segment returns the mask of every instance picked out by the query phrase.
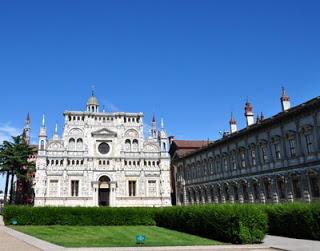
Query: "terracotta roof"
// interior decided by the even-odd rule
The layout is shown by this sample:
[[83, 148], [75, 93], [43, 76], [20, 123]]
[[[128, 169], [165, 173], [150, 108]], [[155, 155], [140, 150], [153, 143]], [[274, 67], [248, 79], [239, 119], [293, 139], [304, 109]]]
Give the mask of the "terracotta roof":
[[203, 140], [174, 140], [173, 143], [174, 144], [176, 145], [178, 149], [185, 148], [191, 149], [189, 148], [195, 149], [207, 146], [209, 144], [207, 143], [212, 143], [211, 141]]

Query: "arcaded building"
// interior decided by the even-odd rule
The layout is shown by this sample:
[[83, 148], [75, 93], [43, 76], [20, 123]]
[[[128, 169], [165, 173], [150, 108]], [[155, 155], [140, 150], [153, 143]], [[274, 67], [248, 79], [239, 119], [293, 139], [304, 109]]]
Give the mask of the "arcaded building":
[[[281, 202], [304, 201], [308, 202], [320, 199], [320, 96], [297, 106], [290, 108], [290, 100], [283, 88], [281, 99], [282, 112], [266, 119], [261, 113], [255, 120], [251, 103], [247, 101], [245, 105], [246, 128], [238, 130], [235, 118], [231, 114], [230, 125], [230, 133], [224, 133], [222, 138], [196, 150], [182, 154], [177, 154], [174, 149], [170, 151], [172, 159], [171, 166], [175, 191], [176, 203], [180, 205], [212, 203], [223, 203], [227, 202], [234, 203], [276, 203]], [[175, 146], [173, 140], [170, 146]]]
[[168, 152], [168, 141], [162, 120], [161, 127], [157, 129], [156, 119], [153, 118], [149, 136], [145, 138], [144, 131], [143, 113], [113, 112], [99, 111], [99, 104], [96, 96], [92, 94], [84, 111], [64, 111], [64, 128], [61, 139], [59, 136], [57, 126], [52, 138], [48, 139], [44, 118], [40, 129], [38, 155], [36, 160], [35, 191], [34, 206], [112, 206], [116, 207], [137, 206], [171, 206], [170, 193], [170, 158]]

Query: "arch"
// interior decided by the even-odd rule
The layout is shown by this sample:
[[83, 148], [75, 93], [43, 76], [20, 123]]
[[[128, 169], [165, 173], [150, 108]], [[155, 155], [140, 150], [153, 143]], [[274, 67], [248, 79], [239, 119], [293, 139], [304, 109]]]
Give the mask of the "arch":
[[99, 206], [109, 206], [110, 202], [110, 184], [111, 180], [110, 179], [107, 175], [103, 175], [99, 177], [98, 182], [99, 183], [98, 200]]
[[132, 150], [134, 151], [138, 151], [138, 140], [136, 139], [135, 138], [132, 142]]
[[45, 142], [46, 141], [42, 140], [40, 142], [40, 150], [44, 150]]
[[70, 138], [69, 140], [68, 149], [71, 150], [75, 150], [75, 139], [74, 138]]
[[126, 139], [125, 142], [125, 150], [127, 151], [131, 151], [131, 143], [130, 139]]
[[77, 150], [82, 150], [83, 148], [83, 142], [82, 138], [78, 138], [77, 140], [76, 147]]

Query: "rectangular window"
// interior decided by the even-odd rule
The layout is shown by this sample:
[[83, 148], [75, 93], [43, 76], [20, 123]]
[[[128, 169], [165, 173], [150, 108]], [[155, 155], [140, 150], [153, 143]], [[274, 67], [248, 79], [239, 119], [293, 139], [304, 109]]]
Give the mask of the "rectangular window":
[[49, 192], [50, 196], [58, 196], [58, 180], [50, 180], [49, 185]]
[[136, 196], [136, 181], [129, 181], [129, 196]]
[[274, 148], [275, 146], [275, 156], [277, 160], [280, 160], [281, 159], [280, 144], [279, 143], [275, 143]]
[[71, 196], [76, 197], [80, 196], [79, 195], [79, 180], [72, 180], [71, 183]]
[[233, 170], [236, 170], [237, 166], [236, 168], [236, 157], [234, 153], [233, 153], [231, 157], [232, 166]]
[[295, 157], [296, 155], [296, 147], [295, 140], [293, 139], [289, 139], [289, 145], [290, 153], [291, 157]]
[[245, 154], [245, 152], [243, 151], [240, 152], [241, 162], [241, 167], [244, 168], [246, 167]]
[[256, 166], [256, 153], [254, 149], [252, 149], [251, 152], [252, 166]]
[[224, 157], [223, 160], [224, 170], [227, 171], [228, 171], [228, 162], [226, 157]]
[[148, 183], [148, 195], [151, 197], [157, 196], [157, 193], [156, 180], [149, 180]]
[[266, 163], [268, 160], [268, 158], [266, 146], [262, 146], [261, 149], [263, 162]]
[[308, 154], [312, 153], [312, 138], [310, 134], [309, 134], [305, 136], [306, 141], [307, 151]]

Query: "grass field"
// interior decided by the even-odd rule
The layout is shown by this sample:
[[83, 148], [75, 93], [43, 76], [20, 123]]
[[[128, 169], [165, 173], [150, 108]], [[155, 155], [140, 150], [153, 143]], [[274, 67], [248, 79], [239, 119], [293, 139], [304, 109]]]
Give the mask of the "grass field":
[[167, 229], [154, 226], [11, 226], [14, 229], [52, 243], [67, 247], [120, 247], [139, 246], [135, 241], [136, 234], [141, 234], [146, 237], [144, 246], [175, 246], [182, 245], [180, 246], [189, 245], [214, 245], [223, 244], [220, 242], [196, 236]]

